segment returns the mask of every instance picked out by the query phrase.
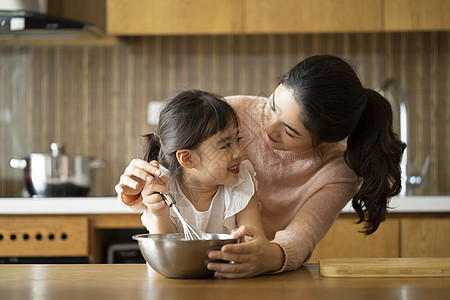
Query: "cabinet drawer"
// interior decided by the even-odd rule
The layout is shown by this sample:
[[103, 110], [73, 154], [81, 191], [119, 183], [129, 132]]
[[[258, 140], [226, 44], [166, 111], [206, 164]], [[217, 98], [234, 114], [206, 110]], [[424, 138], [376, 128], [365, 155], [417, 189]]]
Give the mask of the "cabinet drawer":
[[82, 256], [88, 256], [88, 221], [87, 217], [70, 216], [17, 216], [11, 217], [0, 216], [0, 257], [52, 257], [65, 256], [69, 257]]

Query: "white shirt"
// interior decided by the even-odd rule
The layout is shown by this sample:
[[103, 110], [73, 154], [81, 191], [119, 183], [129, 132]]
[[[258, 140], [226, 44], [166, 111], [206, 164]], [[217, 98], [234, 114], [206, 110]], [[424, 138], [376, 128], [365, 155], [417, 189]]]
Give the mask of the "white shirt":
[[[168, 170], [161, 166], [160, 168], [163, 174], [169, 178], [170, 192], [176, 202], [177, 207], [190, 224], [195, 226], [205, 232], [210, 233], [230, 233], [232, 229], [237, 228], [235, 215], [245, 208], [256, 191], [257, 184], [253, 167], [249, 161], [246, 160], [241, 163], [238, 181], [233, 185], [220, 185], [211, 202], [209, 209], [206, 211], [198, 211], [182, 192], [177, 180], [170, 177]], [[184, 232], [181, 222], [173, 210], [171, 208], [170, 213], [170, 218], [176, 226], [178, 232]], [[147, 218], [145, 209], [141, 219], [144, 226], [149, 229], [146, 223]]]

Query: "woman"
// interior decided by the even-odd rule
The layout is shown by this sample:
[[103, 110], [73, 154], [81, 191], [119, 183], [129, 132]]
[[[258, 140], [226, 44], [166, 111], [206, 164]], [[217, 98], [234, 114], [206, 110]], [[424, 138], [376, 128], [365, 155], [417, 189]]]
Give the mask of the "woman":
[[[255, 276], [264, 273], [294, 270], [307, 261], [316, 245], [325, 235], [346, 203], [351, 199], [360, 222], [364, 222], [366, 235], [375, 232], [385, 217], [389, 198], [398, 194], [401, 188], [400, 173], [400, 162], [405, 146], [392, 131], [392, 112], [389, 102], [375, 91], [364, 88], [351, 66], [341, 59], [333, 56], [322, 55], [308, 58], [293, 67], [281, 80], [280, 84], [269, 98], [242, 96], [231, 97], [227, 99], [239, 115], [241, 126], [242, 145], [245, 156], [254, 166], [258, 183], [257, 194], [261, 203], [261, 213], [264, 233], [251, 226], [241, 226], [231, 234], [238, 236], [248, 236], [249, 242], [223, 246], [221, 251], [210, 251], [209, 259], [220, 259], [234, 263], [209, 263], [208, 268], [215, 271], [217, 277], [235, 278]], [[116, 190], [123, 199], [134, 198], [142, 189], [139, 184], [150, 174], [159, 175], [156, 162], [149, 164], [135, 159], [126, 169]], [[153, 192], [167, 192], [164, 186], [152, 181], [150, 185]]]

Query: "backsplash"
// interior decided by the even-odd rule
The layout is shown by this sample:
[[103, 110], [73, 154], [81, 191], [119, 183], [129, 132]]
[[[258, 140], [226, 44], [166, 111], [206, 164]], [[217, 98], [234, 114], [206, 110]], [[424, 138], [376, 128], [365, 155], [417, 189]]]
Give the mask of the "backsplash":
[[64, 143], [69, 154], [82, 154], [105, 160], [109, 164], [105, 169], [92, 170], [93, 180], [90, 196], [112, 196], [119, 177], [132, 158], [141, 156], [140, 136], [152, 130], [147, 123], [147, 105], [149, 101], [161, 101], [180, 89], [197, 88], [209, 90], [225, 96], [237, 94], [270, 95], [282, 74], [299, 61], [314, 54], [334, 54], [346, 59], [355, 67], [365, 87], [377, 88], [390, 78], [399, 80], [409, 99], [411, 122], [410, 127], [409, 158], [420, 173], [426, 155], [432, 156], [425, 187], [415, 189], [415, 194], [436, 195], [450, 195], [450, 32], [423, 33], [335, 34], [203, 36], [186, 36], [144, 37], [128, 39], [120, 46], [65, 47], [61, 46], [0, 46], [0, 197], [20, 196], [23, 188], [23, 172], [9, 167], [10, 158], [21, 158], [31, 153], [49, 152], [50, 142]]

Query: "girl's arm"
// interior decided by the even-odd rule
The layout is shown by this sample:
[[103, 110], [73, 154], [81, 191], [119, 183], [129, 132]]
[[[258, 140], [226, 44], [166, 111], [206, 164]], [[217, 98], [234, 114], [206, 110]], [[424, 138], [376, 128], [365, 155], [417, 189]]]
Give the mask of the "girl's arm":
[[147, 206], [145, 213], [144, 212], [145, 218], [144, 216], [145, 220], [143, 220], [144, 225], [146, 226], [150, 234], [167, 233], [176, 233], [176, 227], [175, 225], [169, 217], [168, 215], [166, 216], [156, 216], [152, 213], [148, 207]]
[[238, 213], [236, 215], [236, 219], [237, 225], [238, 227], [242, 225], [249, 225], [253, 226], [257, 228], [261, 231], [264, 232], [261, 220], [261, 217], [258, 197], [254, 194], [245, 208]]

